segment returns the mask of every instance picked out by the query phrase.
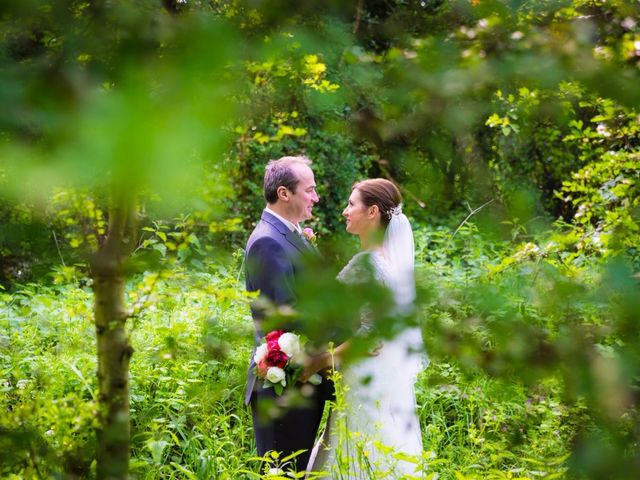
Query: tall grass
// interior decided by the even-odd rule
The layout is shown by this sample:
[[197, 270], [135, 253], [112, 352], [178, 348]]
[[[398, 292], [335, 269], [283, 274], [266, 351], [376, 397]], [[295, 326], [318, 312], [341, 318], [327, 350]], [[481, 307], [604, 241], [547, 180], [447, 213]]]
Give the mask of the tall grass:
[[[281, 459], [270, 459], [271, 463], [256, 458], [250, 415], [243, 402], [246, 367], [251, 352], [253, 326], [243, 285], [238, 282], [237, 266], [209, 266], [198, 272], [188, 272], [179, 267], [161, 274], [145, 274], [131, 280], [128, 292], [132, 307], [131, 338], [135, 352], [131, 363], [132, 479], [230, 479], [276, 477], [277, 470], [268, 471]], [[94, 471], [96, 401], [95, 350], [90, 286], [82, 279], [51, 286], [30, 284], [0, 296], [0, 476], [4, 478], [92, 478]], [[563, 404], [560, 380], [553, 377], [529, 386], [461, 368], [453, 359], [433, 361], [416, 385], [426, 464], [423, 478], [561, 478], [566, 475], [565, 461], [576, 424], [587, 418], [580, 406]], [[444, 249], [437, 228], [417, 235], [421, 277], [430, 283], [466, 285], [500, 254], [498, 246], [476, 244], [463, 252]], [[453, 323], [470, 308], [458, 296], [433, 296], [424, 309], [423, 320], [437, 316]]]

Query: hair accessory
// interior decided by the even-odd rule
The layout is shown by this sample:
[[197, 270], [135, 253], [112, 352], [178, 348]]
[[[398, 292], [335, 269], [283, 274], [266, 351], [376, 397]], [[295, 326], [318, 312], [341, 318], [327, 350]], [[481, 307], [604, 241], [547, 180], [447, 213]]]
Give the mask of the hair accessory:
[[399, 204], [399, 205], [389, 210], [387, 213], [388, 218], [390, 219], [395, 215], [400, 215], [402, 212], [402, 204]]

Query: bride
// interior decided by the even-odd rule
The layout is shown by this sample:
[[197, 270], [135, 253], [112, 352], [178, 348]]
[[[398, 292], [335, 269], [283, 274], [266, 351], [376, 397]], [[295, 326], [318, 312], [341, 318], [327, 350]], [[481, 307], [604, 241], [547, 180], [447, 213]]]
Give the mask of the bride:
[[[416, 377], [423, 365], [421, 329], [411, 326], [389, 340], [385, 340], [368, 356], [338, 369], [342, 380], [342, 395], [337, 394], [337, 406], [332, 413], [324, 437], [314, 448], [307, 471], [326, 471], [331, 478], [349, 479], [382, 478], [414, 478], [406, 475], [419, 475], [418, 466], [422, 452], [421, 432], [416, 412], [414, 385]], [[408, 220], [401, 210], [401, 196], [397, 186], [385, 179], [369, 179], [355, 184], [343, 214], [348, 232], [359, 236], [361, 249], [339, 273], [338, 280], [351, 284], [365, 281], [372, 271], [375, 281], [390, 289], [395, 303], [394, 312], [398, 315], [410, 314], [415, 296], [413, 234]], [[335, 348], [332, 354], [318, 355], [305, 372], [305, 376], [321, 369], [338, 365], [353, 342], [348, 341]], [[373, 326], [367, 314], [363, 313], [358, 334], [366, 334]]]

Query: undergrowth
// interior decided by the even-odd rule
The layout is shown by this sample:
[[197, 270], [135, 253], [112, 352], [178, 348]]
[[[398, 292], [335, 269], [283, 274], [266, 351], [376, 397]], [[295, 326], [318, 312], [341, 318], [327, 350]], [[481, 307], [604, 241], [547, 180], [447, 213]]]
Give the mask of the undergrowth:
[[[569, 478], [568, 459], [577, 435], [592, 427], [589, 409], [593, 406], [567, 384], [567, 377], [560, 369], [541, 369], [535, 356], [540, 352], [522, 347], [522, 334], [536, 345], [534, 332], [545, 331], [545, 343], [562, 337], [563, 322], [573, 315], [592, 323], [604, 322], [602, 303], [587, 300], [550, 315], [534, 294], [536, 282], [549, 282], [553, 275], [542, 266], [534, 248], [523, 244], [514, 251], [512, 246], [485, 239], [469, 224], [454, 237], [449, 229], [425, 228], [416, 230], [421, 321], [431, 363], [419, 378], [416, 388], [426, 464], [424, 478], [456, 479], [487, 478]], [[226, 479], [270, 477], [268, 464], [256, 458], [250, 416], [243, 402], [247, 366], [252, 347], [253, 326], [237, 262], [227, 265], [210, 264], [199, 271], [188, 271], [176, 264], [172, 270], [138, 276], [130, 280], [127, 293], [131, 307], [130, 334], [134, 353], [131, 364], [131, 477], [142, 479]], [[91, 478], [94, 474], [96, 404], [95, 349], [91, 289], [86, 280], [73, 278], [52, 286], [28, 284], [0, 296], [0, 475], [4, 478]], [[585, 264], [569, 264], [562, 272], [558, 266], [554, 275], [584, 280]]]

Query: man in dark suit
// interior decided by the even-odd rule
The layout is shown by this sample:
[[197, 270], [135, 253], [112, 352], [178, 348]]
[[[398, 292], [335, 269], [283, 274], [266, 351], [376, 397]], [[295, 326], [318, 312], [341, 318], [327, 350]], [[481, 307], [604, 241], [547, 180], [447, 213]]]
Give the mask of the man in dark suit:
[[[303, 237], [299, 222], [311, 219], [313, 205], [319, 201], [313, 172], [310, 167], [311, 161], [305, 157], [284, 157], [268, 163], [264, 178], [264, 194], [267, 204], [257, 225], [249, 238], [245, 251], [246, 287], [248, 291], [260, 291], [260, 296], [279, 306], [295, 306], [296, 300], [293, 287], [301, 268], [301, 258], [314, 249]], [[253, 374], [255, 365], [252, 357], [244, 403], [251, 405], [257, 449], [260, 456], [271, 450], [279, 451], [283, 457], [299, 450], [306, 450], [295, 458], [297, 471], [305, 470], [322, 415], [325, 401], [332, 395], [330, 382], [325, 380], [318, 387], [307, 383], [299, 389], [305, 399], [304, 403], [276, 409], [279, 415], [273, 418], [263, 413], [265, 409], [273, 412], [273, 408], [259, 408], [270, 402], [275, 402], [277, 398], [273, 388], [262, 389], [262, 381]], [[260, 344], [266, 332], [262, 331], [263, 311], [254, 306], [251, 311], [254, 320], [256, 346]]]

